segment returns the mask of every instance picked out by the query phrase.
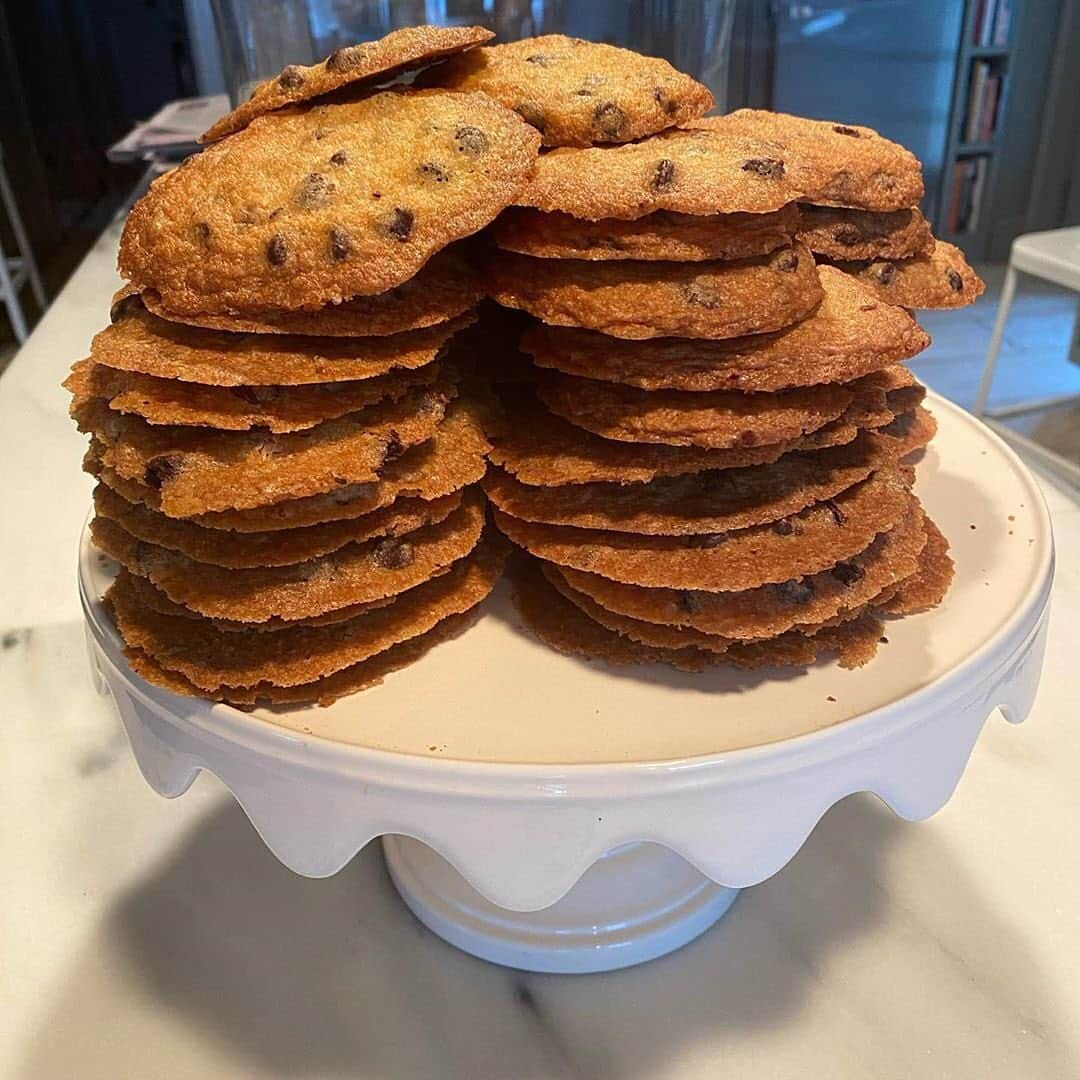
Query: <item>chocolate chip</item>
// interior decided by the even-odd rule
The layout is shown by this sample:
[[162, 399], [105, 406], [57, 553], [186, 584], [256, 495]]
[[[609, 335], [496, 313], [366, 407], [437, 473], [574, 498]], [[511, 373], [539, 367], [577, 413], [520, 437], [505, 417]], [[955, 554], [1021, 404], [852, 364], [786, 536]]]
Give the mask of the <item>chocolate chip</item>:
[[413, 545], [408, 541], [391, 538], [379, 542], [375, 547], [373, 557], [376, 564], [382, 568], [394, 570], [405, 568], [413, 562], [415, 555]]
[[394, 209], [391, 215], [385, 219], [384, 227], [386, 234], [400, 242], [406, 242], [411, 234], [414, 222], [414, 214], [409, 210], [399, 207]]
[[162, 456], [152, 459], [148, 464], [144, 473], [144, 482], [153, 489], [158, 490], [162, 487], [163, 483], [176, 475], [179, 470], [179, 462], [174, 458], [167, 456]]
[[788, 273], [796, 271], [799, 265], [799, 258], [797, 252], [793, 249], [785, 249], [772, 258], [772, 264], [773, 268], [779, 271]]
[[194, 232], [197, 242], [204, 246], [208, 246], [211, 236], [211, 230], [209, 224], [205, 222], [197, 222], [194, 226]]
[[710, 285], [697, 281], [690, 281], [683, 286], [681, 291], [688, 303], [709, 309], [719, 306], [721, 299]]
[[514, 111], [527, 123], [543, 132], [546, 125], [546, 118], [541, 106], [536, 101], [522, 101], [513, 106]]
[[298, 206], [304, 209], [312, 209], [326, 205], [331, 199], [336, 189], [336, 184], [323, 173], [313, 172], [306, 176], [299, 186], [295, 196], [295, 201]]
[[795, 526], [791, 521], [785, 520], [781, 520], [773, 523], [771, 527], [773, 532], [781, 536], [788, 536], [793, 535], [797, 532]]
[[143, 310], [143, 305], [140, 297], [136, 292], [122, 297], [112, 304], [110, 311], [110, 321], [115, 324], [125, 318], [134, 316]]
[[342, 72], [350, 70], [362, 63], [370, 50], [367, 44], [357, 44], [336, 50], [329, 55], [325, 62], [326, 69], [333, 72]]
[[856, 187], [854, 179], [850, 173], [844, 170], [839, 170], [832, 178], [826, 186], [825, 193], [830, 197], [845, 201], [851, 200], [856, 193]]
[[329, 231], [329, 243], [331, 256], [334, 261], [341, 261], [349, 257], [353, 249], [352, 241], [348, 233], [341, 226], [333, 225]]
[[330, 163], [336, 166], [343, 166], [347, 164], [349, 160], [347, 151], [344, 149], [338, 149], [329, 159]]
[[876, 430], [880, 433], [892, 437], [905, 437], [915, 424], [915, 414], [912, 410], [898, 415], [886, 425]]
[[420, 396], [418, 408], [421, 413], [430, 413], [436, 411], [445, 404], [446, 399], [444, 394], [437, 390], [431, 389], [427, 389]]
[[813, 598], [815, 590], [811, 581], [794, 579], [775, 584], [772, 587], [777, 599], [783, 604], [803, 604], [808, 602]]
[[742, 447], [750, 447], [756, 445], [758, 441], [756, 433], [750, 430], [745, 430], [740, 432], [737, 438], [737, 444]]
[[280, 234], [274, 234], [270, 239], [267, 245], [266, 252], [266, 257], [271, 266], [280, 266], [285, 262], [288, 255], [288, 248], [284, 237]]
[[276, 386], [243, 386], [230, 388], [233, 395], [251, 404], [257, 405], [271, 403], [279, 399], [281, 395], [281, 388]]
[[524, 61], [540, 67], [546, 68], [552, 65], [554, 61], [550, 55], [541, 53], [530, 54]]
[[846, 562], [839, 562], [831, 569], [830, 574], [845, 586], [849, 587], [866, 575], [864, 571], [861, 567], [854, 564]]
[[836, 525], [843, 525], [847, 519], [845, 514], [838, 504], [832, 498], [824, 501], [823, 505], [829, 510], [833, 517]]
[[661, 87], [654, 88], [654, 99], [661, 109], [668, 115], [674, 115], [678, 110], [679, 104], [677, 99], [671, 96]]
[[472, 157], [477, 157], [483, 154], [487, 148], [487, 137], [481, 129], [470, 125], [464, 125], [457, 128], [454, 135], [455, 144], [458, 151]]
[[701, 534], [692, 536], [689, 542], [689, 546], [695, 548], [714, 548], [720, 546], [728, 540], [728, 534], [723, 532], [717, 533]]
[[760, 158], [753, 158], [744, 162], [741, 167], [743, 171], [753, 172], [758, 175], [772, 179], [778, 179], [784, 176], [785, 170], [783, 161], [778, 159]]
[[689, 614], [695, 614], [701, 612], [701, 605], [696, 595], [692, 592], [684, 590], [680, 590], [677, 595], [676, 600], [676, 605], [679, 610]]
[[946, 269], [945, 273], [946, 279], [951, 288], [957, 292], [962, 292], [964, 285], [961, 275], [954, 269], [950, 267]]
[[392, 429], [386, 444], [383, 450], [382, 464], [384, 465], [401, 457], [405, 450], [405, 447], [398, 432]]
[[612, 102], [606, 102], [598, 105], [593, 112], [593, 124], [602, 134], [612, 137], [618, 137], [625, 129], [628, 120], [622, 109]]
[[833, 125], [832, 130], [836, 133], [855, 138], [861, 137], [860, 132], [854, 128], [844, 125]]
[[428, 161], [420, 164], [417, 168], [419, 174], [426, 179], [430, 179], [437, 183], [444, 183], [450, 180], [450, 173], [437, 162]]
[[651, 185], [654, 190], [659, 191], [667, 190], [673, 185], [675, 174], [675, 163], [670, 159], [661, 159], [656, 165], [651, 180]]
[[843, 246], [852, 246], [859, 243], [862, 239], [862, 232], [854, 223], [842, 223], [834, 228], [833, 233], [833, 240]]
[[880, 284], [887, 286], [894, 280], [897, 270], [894, 264], [887, 262], [878, 262], [871, 265], [870, 272]]
[[294, 89], [303, 85], [306, 79], [302, 70], [297, 65], [289, 65], [284, 68], [278, 77], [278, 82], [281, 87], [287, 89]]

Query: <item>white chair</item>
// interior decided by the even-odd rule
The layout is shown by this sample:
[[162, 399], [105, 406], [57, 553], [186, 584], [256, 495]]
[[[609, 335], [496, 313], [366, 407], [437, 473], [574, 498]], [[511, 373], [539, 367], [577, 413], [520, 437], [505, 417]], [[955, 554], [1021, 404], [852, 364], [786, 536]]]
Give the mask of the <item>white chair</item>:
[[26, 322], [19, 298], [19, 292], [28, 281], [41, 312], [45, 310], [47, 303], [43, 285], [27, 239], [14, 197], [3, 166], [2, 148], [0, 150], [0, 204], [10, 224], [18, 255], [7, 256], [0, 242], [0, 296], [6, 308], [18, 343], [22, 344], [28, 335]]
[[[1024, 401], [1004, 407], [987, 408], [1006, 323], [1014, 296], [1018, 273], [1024, 273], [1052, 282], [1080, 293], [1080, 226], [1021, 235], [1013, 241], [996, 320], [989, 346], [974, 413], [993, 425], [999, 432], [1040, 458], [1049, 466], [1065, 473], [1075, 482], [1080, 482], [1080, 465], [1052, 451], [1024, 435], [992, 422], [1080, 399], [1080, 393]], [[1072, 346], [1074, 354], [1080, 353], [1080, 305]]]

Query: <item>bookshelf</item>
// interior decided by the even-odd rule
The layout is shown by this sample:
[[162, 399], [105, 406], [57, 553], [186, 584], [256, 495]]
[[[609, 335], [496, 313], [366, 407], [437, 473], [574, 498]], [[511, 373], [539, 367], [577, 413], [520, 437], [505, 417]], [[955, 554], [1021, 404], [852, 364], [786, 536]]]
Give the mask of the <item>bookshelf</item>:
[[982, 260], [989, 257], [994, 187], [1001, 164], [1001, 142], [1011, 80], [1012, 50], [1018, 6], [1023, 0], [966, 0], [950, 114], [946, 149], [937, 204], [936, 235], [963, 248], [969, 259]]

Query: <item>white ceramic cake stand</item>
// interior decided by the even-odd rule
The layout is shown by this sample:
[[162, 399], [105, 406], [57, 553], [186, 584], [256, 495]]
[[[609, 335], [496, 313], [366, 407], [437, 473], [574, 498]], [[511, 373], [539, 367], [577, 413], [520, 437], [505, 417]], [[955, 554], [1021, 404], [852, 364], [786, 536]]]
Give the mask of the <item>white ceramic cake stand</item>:
[[283, 864], [306, 876], [332, 875], [375, 837], [382, 837], [389, 869], [406, 904], [436, 933], [463, 949], [497, 963], [537, 971], [588, 972], [627, 966], [661, 955], [693, 939], [724, 913], [740, 888], [770, 877], [792, 857], [829, 806], [853, 792], [873, 791], [904, 818], [926, 818], [952, 794], [987, 715], [997, 706], [1018, 723], [1032, 706], [1042, 660], [1053, 566], [1052, 536], [1041, 494], [1019, 459], [980, 422], [936, 396], [929, 402], [942, 428], [919, 470], [919, 494], [952, 543], [958, 577], [942, 608], [888, 625], [888, 641], [871, 664], [852, 673], [826, 663], [804, 673], [686, 675], [661, 669], [615, 670], [558, 655], [523, 632], [501, 590], [480, 623], [379, 686], [329, 707], [248, 713], [162, 692], [133, 674], [98, 600], [111, 569], [84, 537], [79, 569], [91, 657], [101, 691], [114, 698], [141, 770], [154, 790], [171, 798], [185, 791], [202, 768], [213, 773], [232, 791], [265, 841]]

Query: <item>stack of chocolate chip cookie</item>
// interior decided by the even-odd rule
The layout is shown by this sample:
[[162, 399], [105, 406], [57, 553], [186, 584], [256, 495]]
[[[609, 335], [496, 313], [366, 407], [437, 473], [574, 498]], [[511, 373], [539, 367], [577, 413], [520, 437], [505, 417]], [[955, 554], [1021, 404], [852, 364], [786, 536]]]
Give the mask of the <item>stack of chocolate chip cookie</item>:
[[693, 670], [718, 662], [745, 667], [808, 663], [827, 653], [851, 667], [872, 658], [882, 637], [881, 617], [921, 610], [940, 601], [952, 576], [947, 544], [912, 493], [912, 456], [934, 435], [934, 420], [921, 406], [924, 390], [901, 365], [930, 342], [905, 308], [970, 303], [983, 287], [955, 248], [935, 243], [916, 206], [924, 190], [919, 163], [909, 152], [865, 128], [744, 110], [724, 117], [697, 119], [710, 104], [706, 90], [658, 62], [567, 39], [543, 38], [477, 50], [432, 73], [429, 80], [484, 90], [538, 127], [547, 146], [530, 184], [493, 226], [487, 289], [499, 303], [532, 316], [520, 344], [533, 363], [531, 376], [505, 389], [508, 422], [496, 441], [484, 485], [500, 530], [529, 556], [516, 587], [525, 622], [557, 649], [618, 662], [662, 662]]
[[288, 68], [207, 134], [214, 145], [155, 182], [128, 218], [119, 263], [128, 284], [114, 304], [113, 319], [69, 377], [73, 416], [92, 440], [85, 467], [98, 478], [92, 539], [122, 567], [107, 599], [135, 670], [168, 689], [237, 703], [331, 701], [406, 663], [452, 629], [492, 590], [506, 545], [485, 529], [485, 503], [478, 485], [489, 449], [475, 402], [454, 363], [452, 340], [471, 320], [482, 291], [467, 240], [515, 200], [532, 170], [541, 138], [521, 118], [483, 94], [399, 87], [378, 92], [372, 87], [399, 73], [467, 50], [492, 36], [482, 29], [415, 28], [335, 53], [318, 66]]

